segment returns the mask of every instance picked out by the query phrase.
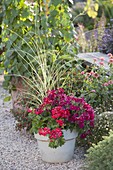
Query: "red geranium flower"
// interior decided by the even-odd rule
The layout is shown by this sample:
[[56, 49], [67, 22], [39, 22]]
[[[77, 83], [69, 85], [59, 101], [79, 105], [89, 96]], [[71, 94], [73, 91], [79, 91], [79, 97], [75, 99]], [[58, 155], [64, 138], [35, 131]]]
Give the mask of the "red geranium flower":
[[[36, 127], [37, 129], [39, 134], [44, 136], [48, 136], [50, 141], [50, 142], [54, 142], [51, 144], [56, 147], [56, 143], [58, 143], [58, 146], [61, 146], [64, 140], [63, 131], [64, 130], [68, 130], [68, 129], [72, 130], [77, 129], [82, 129], [79, 131], [83, 131], [82, 137], [84, 137], [88, 135], [89, 134], [84, 132], [86, 131], [87, 133], [88, 128], [93, 128], [94, 126], [94, 118], [95, 116], [94, 111], [90, 104], [87, 103], [84, 99], [85, 98], [79, 98], [65, 94], [63, 89], [59, 89], [55, 90], [52, 90], [47, 92], [47, 95], [43, 100], [42, 104], [36, 109], [32, 110], [32, 114], [35, 114], [33, 122], [32, 122], [34, 130], [36, 131]], [[28, 110], [30, 113], [31, 115], [31, 109], [30, 111]], [[62, 141], [60, 144], [60, 140]]]
[[63, 126], [64, 124], [63, 120], [56, 120], [56, 122], [60, 125], [58, 126]]
[[40, 128], [38, 131], [39, 134], [45, 136], [48, 134], [50, 134], [50, 129], [47, 127], [43, 128]]
[[60, 128], [55, 128], [57, 129], [53, 129], [50, 133], [50, 139], [55, 139], [60, 138], [63, 134]]

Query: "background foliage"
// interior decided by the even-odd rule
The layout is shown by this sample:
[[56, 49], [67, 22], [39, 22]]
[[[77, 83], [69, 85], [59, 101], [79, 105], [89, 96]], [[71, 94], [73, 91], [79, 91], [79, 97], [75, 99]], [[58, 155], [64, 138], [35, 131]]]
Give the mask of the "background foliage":
[[[19, 55], [17, 51], [21, 51], [22, 56], [28, 61], [34, 60], [29, 56], [31, 55], [38, 50], [42, 49], [45, 50], [57, 50], [57, 53], [60, 53], [63, 57], [67, 59], [71, 56], [75, 56], [77, 52], [75, 37], [76, 32], [74, 30], [73, 24], [70, 17], [69, 12], [67, 1], [63, 1], [62, 5], [62, 0], [56, 1], [55, 0], [51, 1], [46, 1], [40, 0], [33, 3], [28, 3], [23, 0], [14, 0], [13, 3], [9, 0], [3, 0], [2, 4], [4, 12], [3, 22], [2, 25], [3, 29], [2, 34], [2, 41], [5, 47], [4, 63], [5, 69], [8, 75], [16, 74], [20, 74], [29, 77], [29, 73], [25, 70], [30, 69], [27, 63], [25, 63]], [[5, 76], [4, 86], [8, 87], [11, 77]], [[35, 39], [38, 42], [37, 47], [33, 48]], [[48, 55], [48, 62], [52, 61], [51, 60]], [[27, 55], [26, 53], [27, 51], [30, 55]], [[32, 49], [29, 47], [32, 46]]]
[[113, 146], [112, 148], [113, 140], [113, 131], [110, 131], [109, 136], [105, 136], [102, 141], [100, 141], [97, 145], [93, 145], [88, 151], [88, 155], [87, 153], [86, 157], [87, 155], [88, 165], [86, 169], [91, 170], [96, 170], [94, 169], [99, 170], [103, 169], [106, 170], [112, 170], [113, 164], [113, 158], [112, 160], [113, 154]]

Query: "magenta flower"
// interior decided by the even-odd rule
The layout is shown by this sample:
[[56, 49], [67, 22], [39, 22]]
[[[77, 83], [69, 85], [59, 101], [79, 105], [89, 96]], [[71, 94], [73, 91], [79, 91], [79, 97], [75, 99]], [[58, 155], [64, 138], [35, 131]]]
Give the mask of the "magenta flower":
[[84, 133], [80, 135], [80, 138], [84, 139], [84, 137], [85, 139], [87, 135], [88, 134]]
[[94, 120], [91, 120], [90, 122], [90, 126], [93, 127], [94, 127]]
[[92, 111], [89, 116], [90, 116], [90, 120], [94, 120], [95, 116], [94, 112]]
[[87, 131], [81, 134], [80, 137], [84, 139], [84, 138], [88, 137], [86, 136], [91, 134], [91, 133], [90, 129], [89, 131], [88, 129]]
[[27, 109], [27, 112], [30, 113], [33, 111], [31, 109]]
[[43, 110], [39, 108], [40, 109], [35, 109], [34, 112], [37, 116], [38, 115], [42, 113], [43, 111]]

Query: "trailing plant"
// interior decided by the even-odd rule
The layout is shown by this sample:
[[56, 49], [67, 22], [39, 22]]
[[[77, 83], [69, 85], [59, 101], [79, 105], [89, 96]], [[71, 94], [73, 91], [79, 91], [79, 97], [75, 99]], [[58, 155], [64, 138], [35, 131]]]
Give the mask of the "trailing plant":
[[104, 136], [102, 141], [101, 141], [96, 145], [94, 144], [87, 152], [86, 156], [88, 163], [86, 169], [93, 170], [103, 170], [101, 169], [108, 170], [112, 170], [113, 166], [113, 158], [112, 160], [113, 154], [113, 149], [112, 144], [113, 146], [113, 131], [110, 131], [109, 134], [109, 136]]

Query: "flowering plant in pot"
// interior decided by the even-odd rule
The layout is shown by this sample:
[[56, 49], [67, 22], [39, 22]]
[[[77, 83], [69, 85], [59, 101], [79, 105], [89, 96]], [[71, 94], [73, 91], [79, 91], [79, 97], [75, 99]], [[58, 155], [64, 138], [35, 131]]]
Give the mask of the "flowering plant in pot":
[[29, 108], [28, 110], [29, 114], [32, 118], [32, 128], [31, 130], [35, 133], [39, 133], [39, 135], [46, 136], [49, 138], [49, 147], [56, 148], [59, 146], [62, 146], [65, 142], [63, 134], [63, 130], [68, 130], [72, 131], [74, 130], [81, 131], [82, 135], [82, 137], [89, 133], [90, 128], [94, 127], [94, 111], [92, 107], [83, 99], [85, 98], [79, 98], [72, 96], [67, 95], [62, 88], [58, 88], [60, 89], [48, 91], [47, 93], [47, 97], [44, 98], [41, 105], [37, 108]]

